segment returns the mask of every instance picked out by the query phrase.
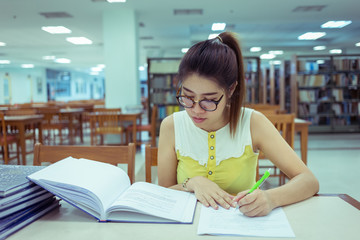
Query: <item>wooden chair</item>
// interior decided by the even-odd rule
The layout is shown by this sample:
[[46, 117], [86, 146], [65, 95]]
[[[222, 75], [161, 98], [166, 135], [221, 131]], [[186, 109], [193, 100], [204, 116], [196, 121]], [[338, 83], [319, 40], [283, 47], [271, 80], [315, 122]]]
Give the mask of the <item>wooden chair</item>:
[[61, 110], [57, 107], [47, 107], [43, 108], [39, 108], [38, 113], [44, 115], [44, 119], [42, 123], [42, 128], [44, 132], [45, 129], [47, 133], [46, 136], [44, 134], [44, 143], [46, 139], [49, 144], [51, 144], [52, 141], [55, 145], [56, 143], [56, 129], [59, 137], [60, 144], [63, 144], [64, 139], [63, 132], [65, 130], [68, 128], [68, 122], [63, 120], [60, 111]]
[[126, 131], [122, 124], [121, 119], [121, 108], [114, 108], [112, 109], [96, 109], [95, 113], [91, 114], [90, 118], [91, 138], [91, 145], [97, 145], [97, 137], [100, 136], [100, 144], [104, 146], [104, 135], [115, 134], [121, 135], [122, 143], [124, 139], [123, 135]]
[[[295, 125], [294, 121], [295, 117], [295, 115], [293, 114], [271, 114], [266, 116], [274, 125], [276, 129], [280, 132], [281, 135], [287, 142], [293, 149], [294, 147]], [[285, 176], [279, 169], [279, 173], [278, 174], [277, 167], [273, 165], [269, 165], [265, 166], [260, 166], [260, 168], [272, 168], [274, 169], [274, 173], [269, 176], [275, 177], [279, 177], [279, 185], [281, 185], [285, 183]], [[259, 156], [259, 160], [266, 159], [267, 159], [265, 155], [261, 152], [260, 152]]]
[[65, 158], [70, 156], [76, 158], [84, 158], [101, 162], [112, 164], [116, 166], [119, 164], [127, 164], [127, 171], [132, 184], [135, 182], [135, 157], [136, 149], [134, 143], [130, 143], [126, 146], [59, 146], [52, 146], [44, 145], [37, 143], [34, 150], [34, 160], [33, 165], [40, 166], [44, 162], [54, 163]]
[[[142, 131], [149, 132], [149, 133], [151, 136], [151, 146], [155, 147], [156, 145], [156, 139], [157, 135], [156, 130], [156, 126], [158, 114], [158, 106], [156, 105], [154, 105], [152, 109], [151, 115], [151, 119], [149, 124], [144, 125], [140, 125], [136, 126], [136, 131], [141, 133]], [[127, 139], [130, 139], [132, 131], [133, 131], [133, 126], [131, 125], [129, 126], [128, 126], [126, 130], [127, 134]], [[141, 145], [142, 143], [146, 143], [143, 141], [137, 141], [138, 145]]]
[[[34, 109], [25, 109], [19, 108], [17, 109], [11, 109], [6, 111], [4, 115], [11, 116], [32, 115], [38, 114], [36, 113], [38, 112]], [[26, 126], [25, 127], [25, 140], [31, 140], [32, 142], [32, 144], [30, 145], [34, 146], [36, 142], [36, 128], [38, 127], [33, 124], [30, 125]], [[18, 130], [16, 129], [12, 129], [12, 133], [14, 133], [16, 134]], [[26, 152], [26, 154], [30, 154], [33, 153], [33, 149], [30, 151]]]
[[153, 166], [157, 166], [158, 162], [157, 160], [158, 158], [158, 148], [150, 145], [146, 145], [145, 148], [145, 181], [150, 183], [152, 182], [151, 171], [151, 167]]
[[[4, 113], [0, 112], [0, 144], [4, 161], [4, 164], [8, 164], [9, 160], [11, 160], [17, 158], [17, 162], [18, 166], [20, 164], [19, 151], [19, 140], [17, 136], [12, 134], [10, 135], [8, 135], [7, 131], [7, 127], [5, 123], [5, 120]], [[8, 146], [13, 143], [17, 144], [16, 145], [17, 150], [16, 157], [11, 157], [9, 153]]]

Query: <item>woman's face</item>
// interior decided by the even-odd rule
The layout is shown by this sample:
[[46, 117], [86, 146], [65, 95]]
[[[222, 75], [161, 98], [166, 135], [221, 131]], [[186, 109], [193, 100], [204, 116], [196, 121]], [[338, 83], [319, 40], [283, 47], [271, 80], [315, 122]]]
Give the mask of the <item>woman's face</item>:
[[[207, 78], [200, 76], [197, 74], [191, 74], [183, 81], [182, 86], [182, 90], [181, 94], [191, 98], [196, 102], [192, 108], [185, 108], [188, 114], [196, 126], [208, 132], [217, 130], [221, 128], [227, 124], [229, 120], [225, 111], [226, 107], [226, 101], [227, 97], [225, 92], [218, 84], [211, 80]], [[215, 111], [206, 111], [200, 107], [197, 101], [200, 101], [204, 99], [218, 101], [222, 97], [221, 101], [219, 102]]]

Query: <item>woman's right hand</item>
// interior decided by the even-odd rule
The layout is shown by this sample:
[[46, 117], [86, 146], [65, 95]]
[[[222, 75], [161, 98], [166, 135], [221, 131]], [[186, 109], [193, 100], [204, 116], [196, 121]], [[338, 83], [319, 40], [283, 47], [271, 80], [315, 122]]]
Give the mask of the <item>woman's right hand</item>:
[[211, 206], [215, 209], [218, 209], [218, 204], [224, 208], [228, 209], [231, 207], [235, 207], [232, 199], [235, 198], [223, 190], [215, 183], [208, 179], [202, 176], [197, 176], [190, 179], [186, 184], [189, 191], [193, 191], [196, 197], [201, 203], [207, 207]]

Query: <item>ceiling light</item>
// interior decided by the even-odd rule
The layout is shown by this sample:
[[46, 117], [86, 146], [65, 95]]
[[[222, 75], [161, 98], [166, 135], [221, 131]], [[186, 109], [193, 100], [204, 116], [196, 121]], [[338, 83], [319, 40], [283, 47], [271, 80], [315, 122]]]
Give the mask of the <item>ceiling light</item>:
[[298, 39], [301, 40], [315, 40], [322, 37], [326, 35], [326, 33], [324, 32], [308, 32], [304, 34], [299, 36]]
[[6, 46], [6, 43], [2, 42], [0, 42], [0, 46]]
[[71, 33], [71, 30], [63, 26], [45, 26], [47, 27], [42, 27], [41, 29], [49, 33], [54, 34], [67, 34]]
[[318, 51], [327, 49], [326, 48], [326, 46], [316, 46], [312, 48], [314, 49], [312, 50]]
[[346, 26], [352, 23], [352, 21], [329, 21], [321, 25], [321, 28], [341, 28]]
[[259, 57], [262, 59], [272, 59], [276, 57], [276, 55], [272, 54], [268, 53], [270, 54], [263, 54]]
[[225, 29], [226, 25], [226, 23], [213, 23], [212, 26], [212, 31], [223, 31]]
[[83, 37], [70, 37], [66, 38], [66, 40], [72, 43], [77, 45], [81, 45], [92, 44], [92, 41], [90, 39]]
[[281, 65], [281, 61], [279, 60], [276, 60], [268, 62], [273, 65]]
[[316, 63], [320, 65], [320, 64], [324, 64], [325, 62], [325, 60], [317, 60]]
[[93, 72], [99, 72], [103, 71], [103, 68], [99, 67], [92, 67], [91, 70]]
[[104, 69], [105, 68], [105, 64], [98, 64], [97, 67]]
[[342, 50], [340, 49], [333, 49], [329, 51], [330, 53], [335, 54], [341, 54], [342, 52]]
[[22, 64], [21, 67], [24, 68], [34, 68], [34, 64]]
[[8, 60], [0, 60], [0, 64], [9, 64], [12, 63]]
[[43, 56], [42, 59], [45, 60], [54, 60], [55, 58], [55, 56]]
[[107, 2], [112, 3], [125, 2], [127, 1], [125, 0], [107, 0]]
[[251, 47], [250, 50], [250, 52], [259, 52], [263, 49], [260, 47]]
[[60, 58], [53, 60], [58, 63], [71, 63], [71, 60], [66, 58]]
[[360, 47], [360, 42], [359, 42], [355, 44], [355, 46]]
[[212, 39], [217, 37], [219, 35], [217, 34], [209, 34], [208, 39]]
[[272, 50], [274, 51], [269, 51], [269, 54], [279, 55], [283, 55], [281, 54], [285, 53], [281, 50]]
[[190, 48], [182, 48], [181, 51], [182, 53], [186, 53], [189, 49]]

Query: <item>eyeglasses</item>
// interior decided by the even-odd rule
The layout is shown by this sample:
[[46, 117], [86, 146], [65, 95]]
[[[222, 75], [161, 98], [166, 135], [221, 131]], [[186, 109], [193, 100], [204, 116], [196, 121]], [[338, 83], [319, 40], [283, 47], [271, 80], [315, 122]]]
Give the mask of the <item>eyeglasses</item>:
[[219, 104], [222, 99], [224, 95], [221, 96], [219, 100], [215, 101], [216, 100], [208, 100], [206, 99], [195, 101], [191, 98], [187, 96], [181, 95], [177, 95], [180, 93], [180, 89], [179, 89], [176, 97], [179, 104], [184, 107], [187, 108], [192, 108], [196, 102], [197, 103], [198, 103], [201, 108], [206, 111], [214, 111], [217, 109], [217, 105]]

